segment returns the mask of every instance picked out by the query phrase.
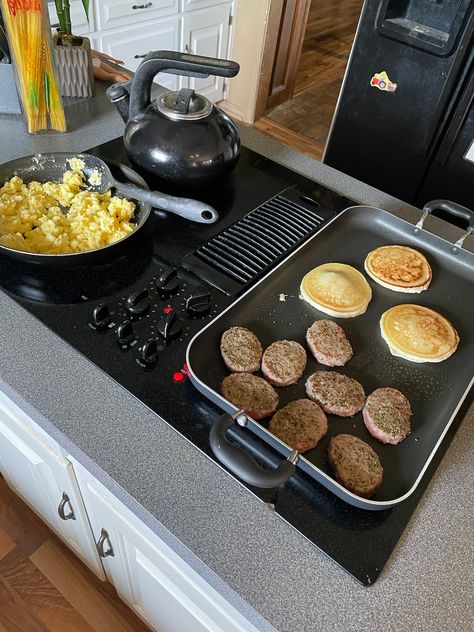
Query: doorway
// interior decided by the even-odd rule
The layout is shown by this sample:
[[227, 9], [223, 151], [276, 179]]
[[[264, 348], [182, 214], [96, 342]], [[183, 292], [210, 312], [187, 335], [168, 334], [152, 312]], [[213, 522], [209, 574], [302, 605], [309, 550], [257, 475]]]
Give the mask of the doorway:
[[[305, 2], [300, 2], [301, 11], [307, 15], [306, 24], [299, 35], [303, 40], [300, 56], [294, 65], [295, 71], [288, 81], [291, 86], [287, 100], [273, 107], [274, 97], [271, 93], [271, 84], [263, 106], [264, 116], [254, 123], [254, 127], [279, 141], [320, 160], [323, 154], [338, 96], [364, 0], [308, 0], [309, 8]], [[282, 53], [281, 48], [284, 44], [283, 33], [289, 28], [285, 22], [285, 12], [281, 11], [280, 36], [273, 53], [273, 77], [279, 71], [277, 61], [281, 63]], [[292, 19], [294, 24], [297, 17], [296, 12]]]

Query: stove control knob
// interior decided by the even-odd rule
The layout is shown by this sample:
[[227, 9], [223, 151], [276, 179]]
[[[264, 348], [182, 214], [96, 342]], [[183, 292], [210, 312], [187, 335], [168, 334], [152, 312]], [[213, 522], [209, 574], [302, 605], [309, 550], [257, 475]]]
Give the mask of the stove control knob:
[[101, 303], [94, 308], [92, 314], [91, 323], [98, 329], [102, 329], [107, 327], [111, 322], [111, 316], [109, 308], [105, 303]]
[[186, 300], [186, 310], [189, 315], [194, 317], [198, 317], [206, 315], [209, 311], [211, 306], [211, 295], [208, 293], [204, 293], [202, 294], [197, 294], [189, 296]]
[[182, 326], [180, 322], [177, 317], [176, 313], [173, 309], [173, 311], [168, 313], [164, 318], [162, 318], [158, 324], [158, 330], [159, 334], [163, 337], [165, 341], [173, 340], [179, 337], [182, 331]]
[[135, 335], [132, 323], [127, 320], [122, 323], [117, 327], [116, 334], [118, 342], [123, 345], [127, 345], [131, 343], [135, 339]]
[[155, 339], [151, 339], [143, 345], [138, 348], [138, 359], [143, 363], [149, 365], [156, 363], [158, 356], [158, 347], [157, 343]]
[[135, 316], [141, 316], [148, 310], [150, 305], [149, 294], [147, 289], [140, 289], [130, 294], [126, 300], [126, 308], [129, 313]]
[[156, 288], [161, 294], [168, 295], [174, 294], [179, 288], [179, 282], [178, 273], [176, 268], [167, 268], [156, 281]]

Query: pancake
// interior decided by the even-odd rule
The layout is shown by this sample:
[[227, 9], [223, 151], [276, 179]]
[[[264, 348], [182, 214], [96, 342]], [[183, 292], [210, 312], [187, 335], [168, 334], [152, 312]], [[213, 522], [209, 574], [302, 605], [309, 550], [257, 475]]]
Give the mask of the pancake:
[[409, 293], [420, 293], [429, 287], [432, 277], [431, 268], [425, 256], [415, 249], [404, 246], [394, 245], [380, 247], [370, 252], [365, 259], [364, 267], [368, 275], [375, 281], [384, 287], [398, 292]]
[[320, 311], [337, 318], [351, 318], [364, 313], [372, 297], [372, 291], [364, 276], [352, 266], [340, 263], [326, 263], [315, 268], [306, 274], [302, 280], [300, 289], [303, 299]]
[[383, 313], [380, 321], [381, 335], [388, 345], [392, 355], [404, 358], [410, 361], [419, 363], [430, 362], [440, 362], [448, 358], [456, 351], [459, 341], [459, 336], [450, 322], [436, 311], [419, 305], [409, 304], [400, 304]]

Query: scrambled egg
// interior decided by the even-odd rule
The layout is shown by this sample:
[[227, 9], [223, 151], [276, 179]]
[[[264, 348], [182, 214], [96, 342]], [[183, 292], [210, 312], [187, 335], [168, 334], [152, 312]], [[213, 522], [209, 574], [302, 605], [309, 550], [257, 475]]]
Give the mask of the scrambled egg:
[[119, 240], [135, 230], [136, 226], [132, 221], [135, 209], [134, 202], [111, 195], [110, 191], [103, 194], [86, 190], [85, 177], [81, 169], [84, 165], [83, 161], [76, 159], [69, 160], [71, 170], [64, 172], [62, 182], [31, 182], [27, 185], [17, 175], [0, 187], [0, 244], [18, 250], [35, 253], [60, 254], [79, 252], [100, 248]]

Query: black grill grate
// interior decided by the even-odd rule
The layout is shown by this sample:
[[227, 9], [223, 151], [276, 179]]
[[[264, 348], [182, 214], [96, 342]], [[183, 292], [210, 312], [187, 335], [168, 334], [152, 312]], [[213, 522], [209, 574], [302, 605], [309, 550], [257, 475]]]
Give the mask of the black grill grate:
[[280, 193], [246, 215], [239, 221], [227, 228], [191, 254], [186, 256], [182, 261], [183, 266], [208, 282], [230, 295], [237, 294], [262, 275], [316, 231], [320, 225], [328, 219], [328, 212], [321, 209], [316, 201], [300, 195], [296, 189], [290, 188]]

